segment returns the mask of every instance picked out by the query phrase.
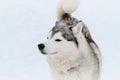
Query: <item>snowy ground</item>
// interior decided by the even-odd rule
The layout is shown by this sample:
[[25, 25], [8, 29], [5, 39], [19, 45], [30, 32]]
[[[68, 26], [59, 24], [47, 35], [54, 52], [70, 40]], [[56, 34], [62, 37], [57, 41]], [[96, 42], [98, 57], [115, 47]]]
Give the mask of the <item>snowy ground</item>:
[[[51, 76], [49, 67], [44, 56], [39, 52], [37, 48], [37, 44], [43, 41], [48, 32], [54, 24], [56, 20], [56, 9], [57, 1], [59, 0], [0, 0], [0, 80], [53, 80]], [[73, 15], [79, 19], [83, 20], [89, 28], [93, 37], [98, 44], [101, 50], [103, 58], [103, 69], [102, 80], [120, 80], [120, 50], [120, 35], [119, 37], [120, 31], [120, 1], [118, 0], [81, 0], [81, 3], [79, 8]]]

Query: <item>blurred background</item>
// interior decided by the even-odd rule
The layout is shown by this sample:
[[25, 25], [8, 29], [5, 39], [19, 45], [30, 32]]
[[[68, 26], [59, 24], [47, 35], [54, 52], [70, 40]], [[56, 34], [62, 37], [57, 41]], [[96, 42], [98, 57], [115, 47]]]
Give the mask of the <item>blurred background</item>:
[[[37, 48], [37, 44], [43, 42], [47, 35], [50, 29], [54, 26], [56, 20], [56, 8], [58, 0], [0, 0], [0, 80], [53, 80], [50, 71], [49, 67], [47, 63], [46, 58], [45, 56], [41, 54]], [[103, 63], [102, 76], [102, 80], [120, 80], [120, 27], [120, 0], [81, 0], [79, 8], [74, 14], [73, 12], [73, 16], [79, 19], [84, 21], [84, 22], [88, 27], [94, 39], [99, 46], [102, 53]]]

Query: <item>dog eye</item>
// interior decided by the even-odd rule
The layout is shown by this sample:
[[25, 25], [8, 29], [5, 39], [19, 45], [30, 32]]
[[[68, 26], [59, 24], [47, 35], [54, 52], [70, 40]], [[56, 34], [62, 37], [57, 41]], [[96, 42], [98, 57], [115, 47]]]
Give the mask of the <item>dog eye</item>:
[[59, 39], [58, 39], [54, 40], [58, 42], [63, 41]]

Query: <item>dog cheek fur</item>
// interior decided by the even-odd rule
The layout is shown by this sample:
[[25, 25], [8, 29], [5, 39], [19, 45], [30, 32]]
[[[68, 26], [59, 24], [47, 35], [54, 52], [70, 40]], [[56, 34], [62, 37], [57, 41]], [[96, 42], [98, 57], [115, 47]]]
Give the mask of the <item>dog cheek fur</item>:
[[[59, 53], [55, 55], [49, 55], [47, 56], [47, 60], [49, 64], [51, 67], [52, 68], [53, 68], [59, 72], [68, 72], [66, 71], [72, 67], [74, 67], [80, 65], [83, 60], [83, 55], [81, 54], [79, 54], [79, 47], [77, 47], [75, 43], [71, 41], [65, 41], [59, 46], [63, 46], [61, 48], [57, 49]], [[80, 36], [79, 34], [78, 36]], [[55, 50], [54, 48], [53, 50]], [[80, 42], [80, 39], [79, 40]], [[66, 44], [67, 43], [69, 44]]]

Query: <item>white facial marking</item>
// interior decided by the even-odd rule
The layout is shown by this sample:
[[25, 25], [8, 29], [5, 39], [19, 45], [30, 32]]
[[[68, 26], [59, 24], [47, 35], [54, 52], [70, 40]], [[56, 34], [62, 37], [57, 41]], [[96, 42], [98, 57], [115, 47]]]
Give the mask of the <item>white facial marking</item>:
[[45, 43], [42, 43], [46, 46], [45, 47], [43, 51], [45, 53], [49, 55], [54, 54], [64, 54], [62, 55], [73, 53], [71, 52], [75, 53], [73, 51], [76, 49], [77, 52], [76, 44], [72, 41], [67, 41], [67, 40], [63, 38], [62, 33], [59, 32], [57, 33], [51, 38], [50, 39], [51, 35], [51, 32], [48, 37], [48, 38]]

